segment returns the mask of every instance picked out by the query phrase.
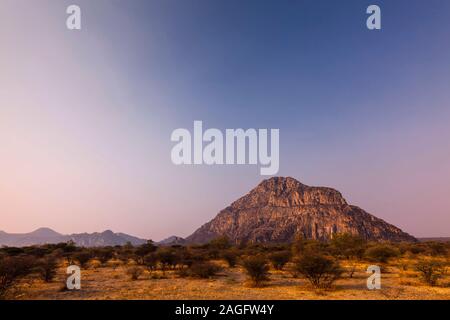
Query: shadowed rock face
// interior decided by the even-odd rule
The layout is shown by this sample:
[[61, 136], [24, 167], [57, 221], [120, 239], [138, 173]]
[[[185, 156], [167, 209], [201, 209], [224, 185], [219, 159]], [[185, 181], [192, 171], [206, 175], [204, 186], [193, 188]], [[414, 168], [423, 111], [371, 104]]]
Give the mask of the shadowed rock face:
[[290, 242], [299, 234], [308, 239], [325, 240], [330, 239], [335, 233], [348, 233], [360, 236], [367, 240], [416, 241], [416, 239], [398, 228], [374, 216], [355, 206], [349, 205], [338, 191], [330, 188], [307, 186], [292, 178], [276, 177], [264, 181], [246, 195], [239, 199], [223, 210], [211, 221], [202, 226], [186, 239], [189, 243], [205, 243], [218, 236], [228, 236], [232, 241], [267, 242]]

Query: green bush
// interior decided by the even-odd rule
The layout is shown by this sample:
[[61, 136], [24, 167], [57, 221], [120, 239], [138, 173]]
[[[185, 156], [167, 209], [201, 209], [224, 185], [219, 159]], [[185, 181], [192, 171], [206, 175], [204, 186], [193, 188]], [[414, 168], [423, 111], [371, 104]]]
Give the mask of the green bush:
[[444, 262], [434, 259], [430, 259], [426, 260], [422, 260], [416, 264], [416, 270], [420, 272], [422, 278], [428, 285], [435, 286], [440, 278], [444, 277], [446, 273], [446, 265]]
[[167, 247], [162, 247], [164, 248], [160, 248], [157, 252], [157, 256], [160, 263], [163, 271], [167, 270], [169, 268], [175, 268], [178, 263], [180, 263], [181, 258], [176, 249], [175, 248]]
[[56, 258], [52, 256], [48, 256], [39, 260], [37, 269], [40, 276], [42, 280], [46, 282], [50, 282], [55, 278], [57, 271], [58, 264]]
[[269, 270], [269, 266], [265, 257], [260, 255], [259, 256], [255, 256], [244, 259], [242, 264], [248, 276], [256, 287], [260, 285], [265, 281], [268, 280]]
[[208, 244], [208, 246], [210, 249], [223, 250], [229, 249], [231, 247], [231, 243], [228, 237], [226, 236], [222, 236], [211, 240]]
[[222, 257], [228, 264], [228, 265], [230, 268], [235, 267], [236, 264], [238, 259], [238, 255], [236, 251], [234, 250], [228, 250], [224, 252], [223, 251]]
[[141, 245], [134, 250], [134, 254], [132, 257], [135, 261], [136, 263], [140, 265], [144, 265], [144, 257], [151, 253], [155, 252], [157, 250], [157, 246], [155, 246], [152, 240], [148, 240], [146, 244]]
[[150, 273], [155, 270], [156, 270], [158, 263], [158, 256], [155, 254], [157, 253], [150, 253], [144, 257], [144, 264], [147, 269]]
[[209, 262], [197, 262], [193, 264], [192, 265], [192, 266], [186, 270], [184, 270], [184, 275], [200, 278], [209, 278], [215, 276], [221, 269], [219, 266], [213, 263]]
[[102, 265], [106, 265], [108, 261], [112, 259], [114, 256], [114, 249], [110, 247], [104, 247], [106, 248], [101, 248], [96, 250], [95, 255]]
[[374, 246], [367, 249], [365, 253], [366, 258], [370, 260], [370, 261], [382, 263], [387, 263], [389, 259], [400, 256], [400, 253], [398, 249], [390, 245], [386, 244], [380, 244]]
[[319, 254], [311, 253], [302, 255], [295, 263], [294, 266], [295, 271], [300, 274], [310, 281], [311, 284], [316, 288], [330, 288], [335, 281], [340, 278], [343, 271], [340, 266], [337, 260], [327, 256]]
[[300, 256], [304, 254], [315, 253], [317, 253], [328, 254], [331, 249], [329, 248], [329, 244], [325, 242], [317, 241], [318, 240], [305, 239], [300, 236], [298, 237], [297, 237], [292, 245], [292, 252], [294, 256]]
[[291, 255], [289, 251], [278, 251], [280, 252], [275, 252], [269, 255], [269, 259], [276, 270], [282, 270], [283, 268], [290, 259], [291, 257]]
[[448, 251], [447, 244], [443, 242], [430, 241], [432, 242], [427, 242], [426, 245], [428, 250], [427, 251], [433, 256], [446, 256]]
[[364, 255], [366, 243], [361, 237], [353, 235], [346, 233], [340, 234], [334, 234], [330, 242], [331, 251], [335, 257], [342, 257], [347, 259], [356, 258], [360, 259]]
[[73, 257], [79, 264], [81, 268], [87, 268], [89, 262], [92, 258], [93, 256], [91, 252], [89, 251], [80, 251], [82, 252], [75, 253], [73, 256]]

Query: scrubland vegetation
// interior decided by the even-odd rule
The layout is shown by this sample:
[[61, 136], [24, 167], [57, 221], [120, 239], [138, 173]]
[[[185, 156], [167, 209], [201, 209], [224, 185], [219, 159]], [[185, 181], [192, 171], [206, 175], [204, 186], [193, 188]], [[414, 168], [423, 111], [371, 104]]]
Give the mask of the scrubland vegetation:
[[[71, 243], [66, 243], [18, 248], [0, 247], [0, 299], [450, 299], [450, 278], [448, 272], [450, 265], [450, 243], [431, 242], [415, 243], [372, 243], [347, 234], [339, 234], [327, 243], [298, 238], [291, 244], [267, 244], [249, 243], [233, 244], [226, 238], [218, 238], [205, 245], [179, 246], [157, 246], [151, 241], [136, 248], [130, 245], [99, 248], [80, 248]], [[82, 289], [75, 291], [66, 290], [66, 267], [74, 264], [80, 266], [82, 274]], [[371, 291], [366, 286], [368, 265], [379, 265], [382, 271], [382, 289]]]

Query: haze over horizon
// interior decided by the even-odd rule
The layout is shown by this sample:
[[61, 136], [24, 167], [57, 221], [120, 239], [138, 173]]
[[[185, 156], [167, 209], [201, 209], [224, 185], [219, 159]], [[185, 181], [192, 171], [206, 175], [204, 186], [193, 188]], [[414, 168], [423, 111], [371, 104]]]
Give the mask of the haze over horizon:
[[192, 128], [193, 120], [202, 120], [206, 128], [280, 128], [280, 170], [277, 176], [290, 176], [307, 185], [332, 187], [341, 192], [347, 201], [417, 237], [450, 237], [450, 82], [449, 1], [376, 1], [382, 9], [382, 31], [368, 31], [365, 24], [365, 11], [371, 1], [349, 0], [344, 3], [322, 0], [262, 2], [256, 1], [157, 0], [128, 2], [105, 0], [76, 2], [82, 9], [83, 29], [73, 33], [65, 28], [66, 8], [72, 1], [42, 0], [32, 4], [24, 0], [1, 0], [0, 9], [0, 230], [10, 233], [27, 233], [44, 226], [64, 234], [110, 230], [157, 241], [173, 235], [185, 237], [263, 180], [257, 166], [174, 166], [170, 159], [170, 133], [177, 128]]

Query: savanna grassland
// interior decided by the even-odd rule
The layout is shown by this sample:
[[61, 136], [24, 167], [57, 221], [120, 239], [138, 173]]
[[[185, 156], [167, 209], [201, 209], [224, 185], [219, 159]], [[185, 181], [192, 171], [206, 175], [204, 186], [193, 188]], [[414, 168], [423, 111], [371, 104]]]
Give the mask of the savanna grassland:
[[[234, 246], [225, 238], [220, 238], [200, 246], [175, 246], [157, 247], [151, 242], [136, 248], [130, 245], [104, 248], [79, 248], [70, 243], [20, 248], [1, 248], [0, 253], [0, 299], [228, 299], [421, 299], [450, 299], [450, 243], [435, 242], [413, 243], [369, 243], [356, 237], [343, 234], [328, 242], [320, 242], [298, 238], [293, 244], [277, 245], [253, 244]], [[66, 266], [75, 264], [81, 267], [81, 290], [70, 290], [66, 289]], [[371, 265], [381, 266], [381, 290], [371, 290], [367, 289], [367, 268]]]

